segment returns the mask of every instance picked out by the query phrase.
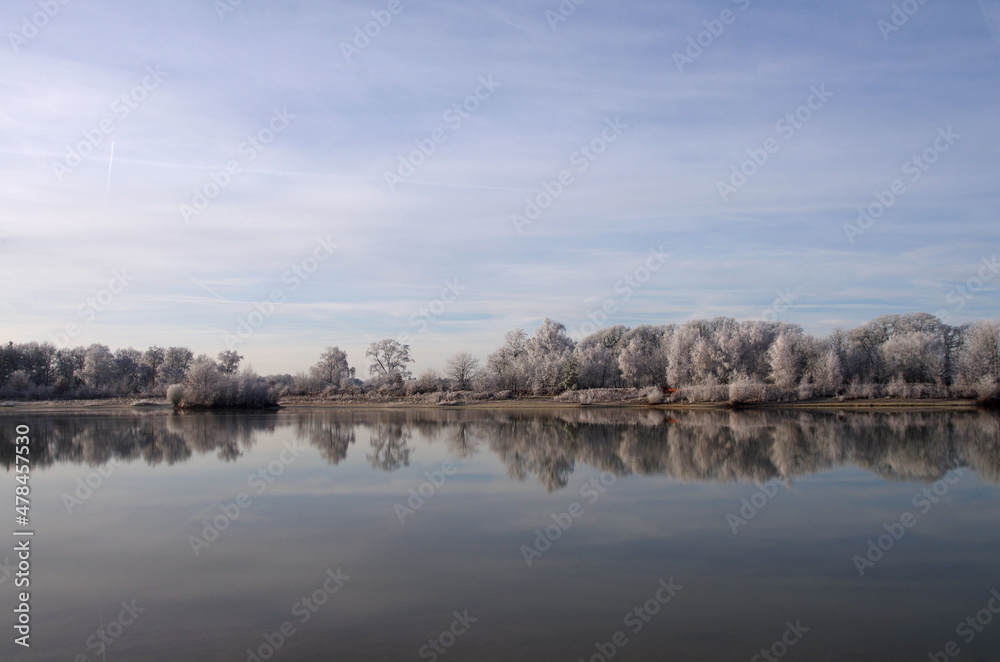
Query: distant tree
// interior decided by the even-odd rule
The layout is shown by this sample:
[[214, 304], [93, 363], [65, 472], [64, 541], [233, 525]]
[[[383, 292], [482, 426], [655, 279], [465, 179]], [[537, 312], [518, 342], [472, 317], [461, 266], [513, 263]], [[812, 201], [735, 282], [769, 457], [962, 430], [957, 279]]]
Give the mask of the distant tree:
[[1000, 382], [1000, 323], [994, 322], [981, 322], [971, 326], [966, 335], [960, 358], [960, 369], [963, 381], [969, 384], [982, 383], [985, 389]]
[[562, 392], [576, 390], [579, 386], [579, 373], [577, 360], [574, 356], [570, 356], [565, 362], [557, 386], [557, 390]]
[[218, 367], [220, 374], [235, 374], [238, 372], [240, 363], [244, 357], [237, 352], [232, 350], [224, 350], [218, 354], [217, 359]]
[[527, 335], [521, 328], [505, 333], [505, 344], [490, 355], [487, 360], [487, 369], [491, 380], [497, 388], [502, 390], [521, 391], [526, 388], [526, 379]]
[[193, 361], [193, 353], [189, 349], [182, 347], [171, 347], [165, 351], [162, 364], [158, 368], [157, 378], [161, 385], [168, 385], [178, 383], [182, 383]]
[[188, 370], [183, 383], [183, 395], [185, 404], [206, 407], [211, 407], [218, 403], [222, 396], [220, 392], [222, 381], [221, 374], [218, 366], [215, 362], [204, 357], [194, 361]]
[[155, 386], [157, 383], [157, 379], [161, 365], [163, 364], [165, 357], [165, 353], [163, 349], [157, 346], [151, 346], [143, 353], [142, 360], [142, 364], [148, 369], [146, 372], [150, 379], [147, 386]]
[[580, 388], [608, 388], [616, 385], [619, 377], [619, 371], [618, 364], [612, 351], [602, 343], [590, 341], [591, 336], [578, 343], [573, 356], [577, 366], [577, 380]]
[[566, 327], [562, 324], [546, 318], [536, 331], [533, 337], [526, 342], [526, 375], [532, 391], [537, 394], [554, 393], [559, 392], [559, 383], [564, 368], [574, 349], [574, 341], [566, 334]]
[[0, 385], [6, 384], [9, 377], [12, 373], [18, 369], [18, 363], [19, 353], [14, 346], [13, 342], [9, 341], [6, 346], [0, 346]]
[[349, 366], [346, 353], [338, 347], [327, 347], [320, 359], [310, 370], [310, 375], [320, 388], [325, 388], [331, 386], [338, 387], [345, 379], [354, 377], [355, 371]]
[[886, 379], [900, 379], [908, 383], [932, 383], [943, 382], [945, 362], [945, 350], [943, 340], [939, 333], [926, 331], [910, 331], [898, 333], [886, 341], [881, 347], [882, 359]]
[[369, 367], [369, 374], [389, 380], [400, 381], [410, 378], [411, 374], [406, 368], [406, 364], [413, 362], [409, 355], [409, 345], [404, 345], [392, 339], [384, 339], [370, 344], [366, 354], [372, 361]]
[[771, 374], [772, 381], [778, 386], [787, 391], [797, 387], [805, 374], [810, 360], [809, 344], [801, 332], [787, 331], [780, 334], [771, 345], [767, 353]]
[[673, 327], [640, 325], [626, 333], [621, 342], [622, 348], [618, 361], [622, 377], [626, 385], [633, 387], [660, 386], [665, 385], [667, 380], [667, 363], [666, 342], [673, 333]]
[[143, 385], [141, 366], [142, 353], [132, 348], [123, 348], [115, 351], [113, 357], [113, 370], [118, 392], [123, 395], [133, 393], [139, 390]]
[[453, 380], [458, 390], [469, 390], [471, 381], [478, 368], [479, 361], [467, 352], [459, 352], [448, 359], [446, 366], [446, 374]]
[[84, 365], [78, 376], [84, 384], [93, 389], [103, 390], [111, 386], [115, 376], [114, 371], [114, 358], [109, 348], [105, 345], [93, 344], [87, 349], [84, 361]]
[[417, 379], [406, 382], [406, 394], [409, 395], [438, 392], [442, 389], [442, 382], [437, 372], [432, 369], [427, 369]]

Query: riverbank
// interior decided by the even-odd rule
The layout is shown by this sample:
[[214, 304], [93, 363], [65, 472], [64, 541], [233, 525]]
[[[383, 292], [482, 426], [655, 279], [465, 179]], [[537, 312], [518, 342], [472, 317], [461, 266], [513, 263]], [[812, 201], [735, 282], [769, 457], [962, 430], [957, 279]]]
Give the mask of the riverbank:
[[[961, 398], [921, 399], [899, 399], [887, 398], [844, 400], [829, 398], [800, 401], [757, 403], [708, 402], [704, 403], [669, 403], [651, 404], [641, 399], [593, 404], [559, 402], [554, 396], [529, 396], [499, 400], [458, 403], [430, 403], [410, 398], [391, 398], [375, 400], [361, 398], [332, 400], [318, 396], [295, 396], [280, 399], [279, 407], [290, 409], [314, 408], [337, 409], [377, 408], [468, 409], [540, 409], [626, 408], [688, 410], [713, 409], [748, 410], [757, 409], [886, 410], [920, 411], [925, 410], [973, 410], [983, 408], [987, 405], [972, 399]], [[0, 402], [0, 412], [9, 411], [87, 411], [127, 408], [157, 410], [174, 408], [166, 399], [108, 398], [85, 400], [11, 401]], [[988, 404], [988, 408], [996, 409], [996, 402]]]

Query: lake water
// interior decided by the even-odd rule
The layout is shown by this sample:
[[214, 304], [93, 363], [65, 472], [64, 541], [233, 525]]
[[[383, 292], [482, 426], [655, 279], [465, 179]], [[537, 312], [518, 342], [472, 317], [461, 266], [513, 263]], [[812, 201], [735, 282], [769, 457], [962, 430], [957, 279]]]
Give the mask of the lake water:
[[1000, 585], [1000, 429], [997, 415], [972, 412], [917, 413], [755, 412], [576, 409], [558, 410], [304, 409], [262, 414], [224, 414], [127, 411], [0, 415], [0, 493], [14, 532], [14, 426], [31, 428], [31, 649], [14, 644], [16, 537], [3, 544], [1, 659], [86, 661], [407, 660], [753, 660], [757, 659], [820, 660], [946, 660], [989, 660], [1000, 659]]

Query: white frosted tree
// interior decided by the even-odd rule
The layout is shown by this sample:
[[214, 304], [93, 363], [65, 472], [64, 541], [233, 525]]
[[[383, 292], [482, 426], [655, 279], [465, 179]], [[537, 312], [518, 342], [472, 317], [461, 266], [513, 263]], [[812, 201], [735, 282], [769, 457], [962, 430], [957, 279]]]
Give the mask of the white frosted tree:
[[780, 334], [771, 345], [767, 352], [771, 378], [774, 383], [782, 389], [789, 390], [797, 387], [805, 373], [810, 360], [809, 344], [801, 332], [787, 331]]
[[504, 345], [490, 355], [487, 360], [487, 373], [495, 388], [517, 392], [525, 390], [527, 386], [526, 374], [527, 370], [527, 335], [521, 328], [506, 333]]
[[667, 353], [665, 340], [673, 333], [673, 327], [641, 325], [630, 330], [622, 340], [623, 347], [618, 358], [618, 363], [625, 385], [632, 387], [661, 386], [667, 382]]
[[959, 370], [962, 381], [967, 384], [980, 386], [984, 395], [996, 390], [996, 386], [1000, 381], [1000, 322], [981, 322], [971, 326], [968, 330], [959, 357]]
[[409, 355], [409, 345], [400, 343], [393, 339], [384, 339], [370, 344], [366, 354], [371, 360], [369, 367], [369, 374], [379, 379], [398, 382], [409, 378], [411, 374], [406, 368], [407, 364], [413, 362]]
[[345, 379], [353, 377], [356, 372], [349, 366], [346, 353], [338, 347], [328, 347], [320, 357], [319, 361], [310, 368], [310, 375], [320, 389], [331, 387], [339, 387]]
[[546, 318], [536, 331], [534, 335], [526, 344], [526, 364], [530, 388], [535, 394], [557, 392], [564, 375], [564, 370], [574, 348], [574, 343], [568, 336], [564, 325]]
[[836, 395], [844, 383], [844, 376], [839, 354], [831, 342], [827, 342], [816, 355], [808, 370], [814, 391], [816, 395], [831, 396]]
[[577, 366], [577, 377], [578, 385], [582, 388], [607, 388], [616, 385], [618, 380], [618, 363], [609, 349], [598, 343], [585, 344], [582, 340], [577, 346], [573, 353]]
[[110, 387], [115, 380], [114, 358], [109, 348], [105, 345], [93, 344], [87, 349], [83, 367], [77, 376], [84, 384], [93, 389], [104, 389]]
[[911, 383], [936, 383], [944, 381], [945, 350], [942, 338], [939, 334], [927, 331], [909, 331], [895, 334], [881, 345], [882, 360], [886, 379], [896, 379]]

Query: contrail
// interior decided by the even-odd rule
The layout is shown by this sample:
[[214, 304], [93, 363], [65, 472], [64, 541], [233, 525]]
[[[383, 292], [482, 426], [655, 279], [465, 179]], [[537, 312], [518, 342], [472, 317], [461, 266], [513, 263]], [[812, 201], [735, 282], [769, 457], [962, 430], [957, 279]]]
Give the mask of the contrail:
[[979, 0], [979, 4], [986, 19], [990, 31], [996, 41], [1000, 44], [1000, 3], [996, 0]]
[[105, 198], [102, 206], [106, 205], [110, 189], [111, 175], [113, 162], [114, 148], [114, 142], [112, 142], [111, 149], [111, 154], [109, 162], [109, 169], [107, 181], [106, 192]]

